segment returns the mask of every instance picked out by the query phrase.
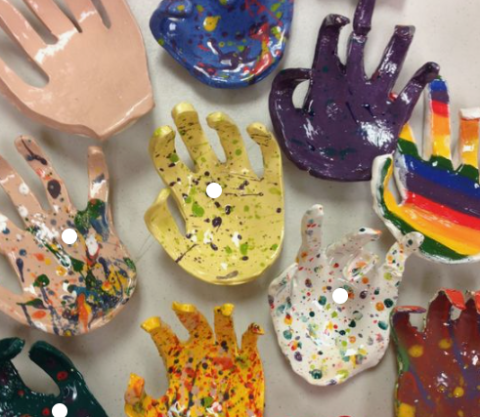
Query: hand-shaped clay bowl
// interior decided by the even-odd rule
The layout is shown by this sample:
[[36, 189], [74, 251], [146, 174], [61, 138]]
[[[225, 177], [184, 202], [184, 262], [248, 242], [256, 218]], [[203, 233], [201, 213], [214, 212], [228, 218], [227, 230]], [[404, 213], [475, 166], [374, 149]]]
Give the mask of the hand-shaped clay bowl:
[[125, 397], [126, 404], [125, 411], [128, 417], [174, 416], [201, 416], [262, 417], [264, 406], [264, 377], [262, 365], [257, 346], [257, 338], [264, 333], [258, 325], [252, 324], [242, 337], [241, 349], [237, 344], [232, 315], [233, 305], [228, 304], [215, 308], [215, 318], [214, 329], [211, 328], [206, 319], [194, 306], [174, 303], [173, 308], [179, 319], [191, 335], [186, 342], [180, 341], [170, 327], [156, 317], [146, 320], [142, 326], [151, 336], [158, 349], [168, 373], [169, 387], [165, 395], [156, 401], [145, 392], [143, 378], [132, 374]]
[[[420, 245], [422, 238], [418, 233], [412, 233], [393, 246], [388, 253], [384, 264], [378, 265], [378, 257], [365, 249], [365, 245], [379, 237], [381, 232], [365, 228], [347, 236], [341, 241], [322, 249], [321, 234], [323, 211], [322, 206], [313, 206], [305, 215], [302, 222], [302, 245], [298, 253], [297, 262], [270, 284], [269, 295], [271, 313], [281, 349], [288, 359], [294, 371], [313, 385], [325, 386], [339, 384], [367, 369], [376, 366], [384, 355], [389, 343], [389, 316], [396, 303], [406, 260]], [[344, 305], [335, 304], [332, 295], [336, 289], [344, 289], [348, 294], [348, 299]]]
[[[419, 307], [399, 307], [392, 317], [392, 336], [396, 346], [399, 366], [399, 376], [396, 393], [396, 417], [431, 417], [474, 416], [478, 415], [478, 405], [480, 401], [479, 379], [480, 319], [480, 293], [469, 293], [464, 297], [461, 292], [452, 290], [441, 290], [429, 306], [424, 331], [414, 327], [409, 320], [410, 314], [424, 313], [426, 311]], [[454, 313], [454, 310], [460, 311], [459, 315]]]
[[109, 181], [106, 161], [100, 148], [93, 147], [89, 148], [89, 175], [90, 185], [88, 205], [85, 210], [78, 210], [72, 205], [65, 186], [48, 159], [34, 140], [26, 137], [19, 137], [15, 143], [18, 150], [43, 183], [51, 207], [47, 211], [43, 208], [22, 178], [0, 156], [0, 184], [11, 199], [24, 223], [24, 231], [0, 213], [0, 253], [6, 257], [14, 270], [23, 291], [20, 295], [0, 286], [0, 310], [23, 324], [32, 326], [49, 333], [65, 336], [79, 335], [103, 326], [119, 313], [134, 292], [136, 281], [135, 265], [117, 236], [113, 226], [108, 198], [109, 192]]
[[[480, 108], [461, 111], [459, 150], [461, 164], [455, 168], [451, 159], [450, 142], [451, 138], [448, 89], [446, 83], [439, 79], [430, 84], [428, 89], [427, 118], [426, 125], [429, 129], [429, 133], [425, 139], [427, 154], [423, 159], [417, 147], [411, 128], [407, 125], [401, 133], [397, 152], [394, 158], [388, 155], [377, 158], [373, 170], [372, 192], [374, 197], [374, 209], [397, 239], [412, 231], [418, 231], [426, 237], [421, 249], [420, 254], [430, 260], [446, 263], [460, 263], [480, 261], [480, 193], [478, 163], [478, 152], [480, 117]], [[399, 205], [388, 187], [393, 173], [402, 200]]]
[[58, 387], [60, 392], [58, 396], [33, 391], [25, 385], [12, 361], [23, 349], [25, 341], [15, 338], [0, 340], [0, 416], [5, 417], [31, 417], [52, 416], [52, 408], [58, 404], [64, 404], [68, 410], [68, 417], [107, 417], [106, 413], [88, 389], [82, 375], [65, 355], [49, 344], [44, 342], [38, 342], [33, 345], [29, 353], [30, 359], [45, 371], [53, 380]]
[[[175, 148], [175, 132], [168, 126], [158, 129], [150, 143], [150, 153], [157, 171], [168, 188], [163, 190], [154, 204], [146, 213], [145, 218], [147, 226], [173, 260], [195, 277], [214, 284], [227, 285], [241, 284], [253, 280], [261, 274], [277, 259], [282, 245], [284, 229], [284, 213], [283, 186], [280, 150], [273, 135], [261, 124], [255, 123], [248, 127], [248, 132], [253, 140], [261, 147], [264, 164], [264, 174], [260, 179], [252, 169], [239, 129], [225, 113], [212, 113], [207, 120], [209, 126], [217, 131], [226, 156], [226, 162], [220, 162], [207, 140], [200, 124], [197, 112], [190, 104], [182, 103], [173, 108], [172, 117], [195, 165], [193, 173], [179, 158]], [[168, 208], [167, 202], [171, 192], [186, 224], [186, 236], [182, 234]], [[211, 183], [219, 184], [224, 191], [220, 197], [212, 198], [207, 195], [206, 190]]]
[[236, 88], [245, 87], [260, 81], [270, 74], [275, 69], [282, 58], [289, 35], [293, 14], [293, 0], [163, 0], [151, 19], [150, 26], [155, 39], [167, 50], [170, 55], [182, 65], [195, 77], [207, 85], [219, 88]]
[[24, 0], [34, 14], [44, 25], [56, 40], [54, 44], [47, 44], [25, 18], [8, 0], [1, 0], [0, 5], [0, 25], [49, 80], [44, 87], [36, 87], [26, 83], [0, 59], [0, 90], [19, 110], [36, 121], [62, 131], [104, 140], [126, 128], [152, 109], [154, 104], [142, 36], [125, 0], [101, 0], [110, 22], [108, 27], [103, 23], [102, 18], [91, 0], [65, 0], [74, 22], [51, 0]]
[[[397, 98], [391, 97], [392, 90], [399, 75], [414, 34], [414, 28], [409, 26], [397, 26], [378, 68], [371, 79], [367, 79], [364, 68], [364, 50], [371, 24], [375, 0], [359, 0], [353, 25], [354, 31], [350, 38], [346, 65], [342, 63], [336, 53], [340, 30], [350, 21], [346, 17], [335, 15], [328, 16], [321, 27], [312, 69], [288, 69], [281, 72], [275, 78], [270, 96], [270, 113], [279, 142], [289, 159], [301, 169], [307, 171], [313, 176], [330, 180], [349, 181], [370, 180], [373, 160], [377, 156], [394, 152], [401, 128], [408, 120], [425, 85], [438, 74], [438, 66], [430, 62], [417, 72]], [[302, 108], [295, 108], [292, 97], [297, 85], [308, 80], [309, 89]]]

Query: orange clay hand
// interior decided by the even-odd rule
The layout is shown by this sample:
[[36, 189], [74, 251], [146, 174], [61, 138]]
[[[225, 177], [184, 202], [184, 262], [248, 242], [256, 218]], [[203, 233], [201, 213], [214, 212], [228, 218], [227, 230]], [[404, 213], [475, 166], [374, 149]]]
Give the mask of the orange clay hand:
[[51, 0], [23, 0], [56, 40], [54, 44], [47, 44], [26, 19], [8, 0], [0, 0], [0, 26], [23, 50], [30, 59], [48, 79], [45, 87], [37, 87], [27, 84], [0, 59], [0, 91], [21, 111], [36, 121], [66, 132], [84, 135], [103, 140], [122, 130], [152, 109], [153, 101], [143, 41], [138, 27], [125, 0], [101, 0], [110, 22], [109, 28], [105, 25], [92, 0], [64, 0], [76, 24]]
[[[136, 271], [127, 251], [114, 232], [108, 200], [108, 171], [104, 156], [100, 148], [93, 147], [89, 148], [89, 200], [86, 210], [80, 211], [73, 207], [64, 184], [40, 148], [32, 138], [20, 137], [15, 142], [17, 149], [42, 181], [51, 207], [48, 211], [43, 208], [23, 180], [4, 159], [0, 157], [0, 183], [13, 202], [25, 224], [25, 231], [21, 229], [0, 213], [0, 253], [7, 257], [19, 280], [23, 293], [19, 295], [0, 286], [0, 310], [19, 322], [56, 335], [69, 336], [86, 333], [107, 323], [121, 310], [133, 293], [136, 282]], [[76, 236], [76, 241], [71, 244], [64, 243], [63, 234], [67, 229]]]
[[205, 318], [194, 306], [174, 303], [173, 308], [178, 317], [190, 334], [190, 338], [185, 342], [181, 342], [169, 327], [158, 318], [152, 318], [143, 323], [142, 328], [149, 332], [161, 355], [168, 373], [169, 387], [165, 395], [156, 401], [144, 392], [144, 379], [132, 374], [125, 397], [126, 403], [125, 410], [128, 417], [172, 417], [177, 416], [200, 417], [263, 417], [264, 401], [264, 375], [260, 357], [257, 347], [257, 337], [264, 332], [258, 325], [252, 324], [243, 336], [241, 349], [238, 348], [232, 319], [233, 305], [228, 304], [215, 308], [215, 330], [213, 331]]

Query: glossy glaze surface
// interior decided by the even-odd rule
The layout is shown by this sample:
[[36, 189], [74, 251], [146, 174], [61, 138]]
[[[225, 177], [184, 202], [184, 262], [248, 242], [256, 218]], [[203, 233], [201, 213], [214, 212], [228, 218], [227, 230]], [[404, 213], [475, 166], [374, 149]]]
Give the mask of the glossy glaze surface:
[[193, 305], [174, 303], [173, 308], [179, 319], [190, 335], [187, 341], [181, 342], [171, 328], [158, 317], [149, 318], [141, 327], [150, 334], [162, 358], [168, 373], [169, 387], [165, 395], [157, 401], [144, 392], [144, 379], [132, 373], [125, 397], [126, 404], [125, 410], [128, 417], [157, 417], [178, 416], [201, 417], [263, 417], [264, 401], [264, 377], [262, 365], [257, 346], [257, 339], [264, 331], [257, 325], [253, 323], [243, 335], [240, 347], [238, 346], [232, 316], [234, 305], [228, 304], [215, 308], [214, 330], [205, 318]]
[[[89, 180], [90, 184], [88, 204], [84, 210], [78, 210], [72, 205], [65, 185], [42, 150], [32, 138], [19, 137], [15, 142], [17, 149], [41, 181], [45, 189], [50, 208], [45, 210], [19, 174], [11, 168], [7, 161], [0, 157], [0, 184], [12, 201], [24, 223], [22, 229], [0, 213], [0, 253], [6, 257], [18, 278], [22, 293], [14, 293], [0, 286], [0, 310], [19, 322], [56, 335], [71, 336], [86, 333], [104, 325], [117, 315], [133, 294], [136, 283], [136, 268], [126, 249], [116, 235], [108, 202], [109, 190], [109, 176], [104, 154], [100, 148], [94, 147], [89, 148]], [[65, 244], [61, 235], [67, 229], [73, 229], [78, 237], [74, 244]]]
[[51, 0], [24, 0], [31, 10], [57, 41], [52, 44], [46, 43], [29, 22], [8, 0], [0, 0], [0, 26], [25, 53], [38, 69], [49, 78], [45, 87], [37, 87], [27, 83], [0, 58], [0, 91], [23, 113], [38, 122], [63, 131], [104, 140], [124, 129], [151, 110], [154, 105], [142, 36], [125, 0], [102, 0], [102, 4], [108, 15], [109, 25], [105, 25], [100, 14], [90, 0], [65, 0], [75, 23]]
[[31, 361], [38, 365], [56, 384], [60, 392], [58, 396], [32, 391], [23, 381], [12, 361], [23, 350], [24, 341], [18, 338], [0, 339], [0, 413], [2, 417], [34, 417], [51, 416], [53, 406], [59, 403], [63, 404], [68, 408], [68, 417], [107, 417], [106, 413], [88, 389], [82, 375], [75, 367], [68, 357], [48, 343], [44, 342], [36, 342], [32, 347], [29, 353]]
[[204, 83], [216, 88], [233, 88], [246, 87], [262, 80], [274, 70], [282, 58], [289, 35], [293, 14], [294, 0], [163, 0], [153, 15], [150, 24], [151, 30], [156, 40], [168, 51], [170, 55], [188, 70], [191, 74]]
[[[383, 357], [388, 346], [390, 337], [389, 318], [396, 303], [406, 260], [421, 245], [422, 237], [416, 233], [408, 235], [390, 249], [383, 264], [379, 264], [378, 256], [366, 250], [365, 245], [379, 238], [381, 232], [371, 229], [363, 228], [338, 242], [322, 248], [322, 231], [323, 207], [316, 205], [306, 212], [302, 221], [302, 245], [297, 256], [297, 261], [271, 284], [269, 290], [269, 300], [272, 317], [281, 349], [288, 359], [294, 371], [311, 384], [322, 386], [340, 384], [366, 369], [376, 366]], [[336, 304], [331, 296], [338, 287], [348, 291], [348, 301], [343, 305]]]
[[[222, 285], [235, 285], [250, 281], [262, 274], [277, 259], [282, 246], [284, 230], [284, 205], [281, 154], [274, 136], [260, 123], [251, 124], [247, 129], [250, 136], [261, 148], [265, 170], [261, 177], [257, 176], [251, 167], [246, 148], [238, 128], [230, 117], [220, 112], [210, 114], [207, 119], [208, 125], [217, 132], [226, 156], [226, 162], [220, 161], [208, 142], [200, 124], [196, 110], [189, 103], [181, 103], [173, 109], [172, 116], [183, 141], [195, 165], [193, 172], [178, 157], [175, 144], [175, 132], [168, 126], [159, 128], [150, 142], [150, 153], [158, 173], [168, 187], [161, 192], [153, 206], [146, 212], [145, 221], [150, 231], [161, 244], [173, 260], [192, 275], [210, 283]], [[181, 233], [167, 205], [170, 194], [172, 193], [185, 223], [186, 236]], [[222, 195], [216, 199], [210, 198], [205, 191], [210, 183], [218, 183], [223, 189]]]
[[[448, 88], [444, 80], [439, 79], [430, 84], [427, 97], [427, 112], [425, 145], [426, 155], [422, 158], [411, 129], [407, 124], [400, 136], [398, 150], [394, 159], [390, 156], [380, 157], [375, 161], [372, 188], [375, 209], [396, 238], [412, 231], [417, 231], [425, 235], [425, 240], [421, 248], [421, 254], [431, 260], [447, 263], [460, 263], [478, 261], [480, 257], [480, 193], [478, 163], [478, 147], [480, 131], [480, 108], [461, 111], [459, 146], [460, 163], [457, 168], [452, 161], [450, 148], [451, 134]], [[395, 174], [395, 181], [402, 200], [399, 205], [389, 188], [392, 174]]]
[[480, 347], [480, 293], [467, 293], [465, 297], [461, 292], [454, 290], [442, 290], [437, 295], [428, 308], [424, 329], [420, 329], [410, 324], [410, 315], [426, 312], [422, 307], [399, 307], [392, 317], [393, 338], [395, 342], [399, 367], [399, 376], [396, 394], [396, 417], [428, 417], [475, 416], [478, 412], [478, 404], [480, 400], [478, 364], [478, 355]]
[[[289, 159], [300, 168], [319, 178], [342, 181], [362, 181], [371, 179], [371, 167], [375, 157], [394, 151], [401, 128], [408, 120], [426, 84], [438, 75], [438, 66], [433, 63], [426, 64], [416, 73], [397, 98], [392, 98], [392, 90], [398, 78], [414, 35], [414, 28], [410, 26], [397, 26], [380, 64], [370, 79], [366, 76], [364, 66], [364, 51], [370, 30], [375, 0], [359, 0], [353, 24], [354, 31], [350, 37], [346, 64], [341, 63], [337, 51], [340, 31], [350, 20], [342, 15], [328, 15], [320, 29], [312, 70], [299, 68], [283, 70], [275, 78], [270, 95], [270, 113], [279, 142]], [[309, 82], [309, 88], [302, 108], [296, 108], [292, 100], [294, 91], [301, 82]]]

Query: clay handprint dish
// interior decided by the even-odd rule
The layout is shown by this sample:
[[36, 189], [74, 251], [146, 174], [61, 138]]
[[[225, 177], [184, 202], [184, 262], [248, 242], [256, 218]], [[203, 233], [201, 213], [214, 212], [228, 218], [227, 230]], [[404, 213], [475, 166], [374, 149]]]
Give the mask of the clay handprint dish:
[[282, 58], [289, 35], [293, 14], [294, 0], [163, 0], [151, 19], [150, 26], [155, 39], [165, 48], [172, 57], [182, 65], [195, 77], [204, 83], [216, 88], [234, 88], [245, 87], [260, 81], [274, 70]]
[[[374, 197], [374, 209], [397, 239], [412, 231], [418, 231], [426, 237], [419, 254], [430, 260], [448, 263], [458, 263], [471, 262], [480, 260], [480, 193], [478, 163], [478, 152], [480, 117], [480, 108], [461, 111], [459, 148], [460, 164], [457, 168], [452, 163], [450, 145], [451, 135], [449, 101], [447, 85], [442, 79], [437, 79], [429, 85], [427, 99], [427, 117], [426, 126], [429, 130], [425, 140], [426, 155], [424, 159], [418, 149], [411, 129], [407, 124], [401, 133], [395, 158], [390, 155], [379, 157], [375, 162], [373, 170], [372, 192]], [[394, 195], [389, 189], [392, 174], [395, 174], [395, 180], [402, 202], [398, 204]]]
[[420, 329], [410, 324], [410, 315], [424, 313], [425, 309], [418, 307], [399, 307], [392, 316], [392, 337], [396, 345], [399, 368], [399, 375], [396, 393], [396, 416], [401, 417], [429, 417], [474, 416], [478, 414], [478, 405], [480, 400], [478, 362], [478, 357], [480, 342], [480, 293], [467, 293], [465, 297], [461, 292], [453, 290], [441, 290], [429, 306], [424, 329]]
[[100, 0], [110, 20], [107, 26], [91, 0], [65, 0], [74, 22], [60, 8], [53, 0], [24, 0], [33, 13], [43, 24], [57, 41], [52, 44], [46, 43], [29, 22], [8, 0], [0, 0], [0, 25], [42, 73], [49, 79], [44, 87], [38, 87], [28, 84], [0, 59], [0, 91], [22, 112], [36, 121], [62, 131], [104, 140], [126, 128], [152, 109], [154, 104], [142, 36], [125, 0]]
[[[262, 125], [256, 122], [248, 127], [248, 132], [253, 140], [261, 147], [265, 172], [259, 178], [251, 167], [245, 146], [238, 128], [226, 114], [220, 112], [211, 114], [207, 120], [209, 126], [217, 131], [226, 156], [226, 162], [220, 161], [208, 142], [200, 124], [197, 112], [189, 103], [181, 103], [174, 108], [172, 113], [173, 119], [195, 165], [193, 172], [178, 157], [175, 146], [175, 132], [168, 126], [158, 129], [150, 143], [150, 153], [157, 171], [167, 186], [144, 216], [147, 226], [173, 260], [189, 273], [207, 282], [223, 285], [233, 285], [245, 283], [259, 276], [277, 259], [281, 249], [284, 231], [284, 210], [282, 170], [280, 150], [274, 136]], [[170, 194], [172, 194], [186, 223], [185, 236], [181, 233], [167, 205]], [[219, 184], [224, 192], [217, 198], [211, 198], [206, 191], [210, 184]]]
[[29, 353], [31, 360], [45, 371], [56, 384], [60, 392], [58, 396], [34, 391], [27, 387], [12, 362], [23, 349], [25, 341], [15, 338], [0, 340], [0, 416], [5, 417], [26, 417], [55, 416], [60, 414], [51, 413], [57, 404], [64, 405], [67, 409], [69, 417], [107, 417], [106, 413], [88, 389], [82, 375], [65, 355], [49, 344], [44, 342], [38, 342], [33, 345]]
[[18, 150], [43, 183], [51, 207], [48, 211], [43, 208], [22, 178], [0, 156], [0, 184], [11, 199], [24, 223], [24, 231], [0, 213], [0, 253], [6, 257], [18, 278], [23, 293], [17, 295], [6, 288], [0, 287], [0, 310], [19, 322], [56, 335], [69, 336], [83, 334], [102, 326], [118, 314], [133, 294], [136, 283], [135, 265], [114, 231], [110, 207], [108, 202], [109, 186], [108, 170], [104, 156], [100, 148], [93, 147], [89, 148], [89, 175], [90, 185], [88, 205], [85, 210], [78, 210], [72, 205], [65, 186], [47, 158], [33, 139], [20, 136], [15, 143]]
[[125, 411], [128, 417], [179, 416], [201, 417], [199, 416], [262, 417], [264, 406], [264, 377], [262, 365], [257, 346], [257, 338], [264, 333], [258, 325], [252, 324], [242, 337], [241, 349], [237, 344], [232, 315], [234, 305], [228, 304], [215, 308], [215, 318], [214, 329], [209, 325], [205, 317], [192, 305], [174, 303], [173, 308], [179, 319], [191, 335], [187, 341], [181, 342], [170, 327], [156, 317], [147, 320], [142, 326], [151, 336], [162, 358], [168, 372], [169, 388], [164, 396], [156, 400], [145, 393], [143, 378], [132, 374], [125, 397]]
[[[370, 79], [366, 76], [364, 66], [364, 51], [376, 0], [359, 0], [353, 24], [354, 31], [350, 38], [346, 65], [340, 61], [337, 52], [340, 29], [350, 22], [345, 16], [331, 15], [324, 20], [320, 30], [312, 69], [288, 69], [279, 73], [274, 81], [270, 96], [270, 113], [279, 142], [289, 159], [300, 168], [319, 178], [343, 181], [362, 181], [371, 179], [371, 168], [375, 157], [394, 151], [401, 128], [408, 120], [426, 84], [438, 75], [438, 66], [430, 62], [417, 72], [397, 98], [392, 98], [392, 90], [399, 75], [414, 34], [414, 28], [409, 26], [397, 26], [378, 68]], [[298, 85], [306, 80], [310, 85], [302, 108], [296, 108], [292, 100], [293, 93]]]
[[[302, 222], [302, 245], [298, 253], [297, 261], [270, 285], [269, 296], [272, 317], [281, 349], [288, 359], [294, 371], [312, 384], [322, 386], [339, 384], [361, 372], [377, 365], [384, 355], [389, 343], [389, 317], [396, 303], [406, 260], [420, 245], [422, 238], [417, 232], [408, 235], [390, 249], [383, 264], [378, 265], [378, 257], [365, 249], [365, 245], [379, 237], [381, 232], [364, 228], [323, 249], [321, 235], [323, 212], [322, 206], [313, 206], [305, 215]], [[333, 300], [333, 294], [338, 288], [348, 292], [348, 299], [342, 306]]]

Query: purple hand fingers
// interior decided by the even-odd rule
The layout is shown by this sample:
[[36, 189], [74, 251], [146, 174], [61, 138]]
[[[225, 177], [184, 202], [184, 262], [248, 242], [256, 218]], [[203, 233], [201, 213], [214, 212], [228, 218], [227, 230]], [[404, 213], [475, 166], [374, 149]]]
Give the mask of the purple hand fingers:
[[378, 85], [381, 85], [381, 91], [387, 93], [387, 98], [394, 86], [402, 68], [415, 33], [415, 28], [412, 26], [396, 26], [395, 31], [385, 51], [381, 62], [372, 79], [372, 81]]
[[343, 27], [347, 25], [350, 21], [348, 18], [340, 15], [331, 14], [325, 18], [320, 29], [318, 37], [314, 60], [313, 64], [313, 68], [317, 70], [322, 70], [324, 67], [333, 68], [337, 66], [340, 70], [344, 67], [338, 56], [338, 45], [340, 33]]

